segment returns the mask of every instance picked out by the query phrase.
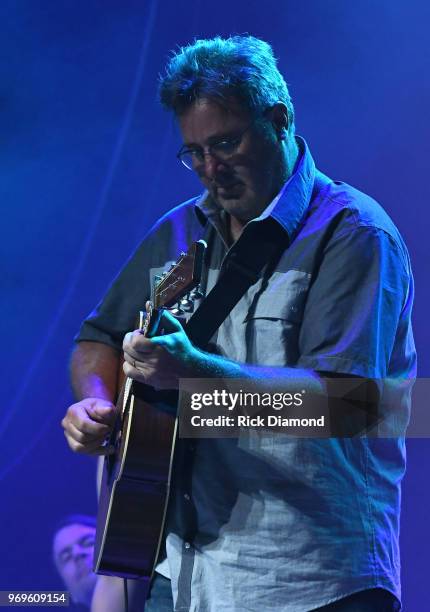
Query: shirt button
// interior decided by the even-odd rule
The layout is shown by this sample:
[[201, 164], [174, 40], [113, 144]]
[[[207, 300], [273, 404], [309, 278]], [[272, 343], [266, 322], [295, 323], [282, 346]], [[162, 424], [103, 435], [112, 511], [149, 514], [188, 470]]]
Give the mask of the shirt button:
[[184, 494], [184, 498], [186, 501], [190, 501], [190, 495], [187, 493]]
[[189, 542], [185, 542], [184, 545], [185, 549], [188, 549], [186, 550], [190, 549], [191, 545]]

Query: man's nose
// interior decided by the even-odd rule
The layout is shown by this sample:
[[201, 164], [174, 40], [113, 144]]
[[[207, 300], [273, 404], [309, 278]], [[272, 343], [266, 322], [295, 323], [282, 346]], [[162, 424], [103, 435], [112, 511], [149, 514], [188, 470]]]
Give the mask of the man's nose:
[[219, 172], [225, 170], [225, 164], [220, 160], [210, 153], [205, 153], [204, 158], [203, 164], [203, 168], [204, 176], [210, 181], [214, 180]]

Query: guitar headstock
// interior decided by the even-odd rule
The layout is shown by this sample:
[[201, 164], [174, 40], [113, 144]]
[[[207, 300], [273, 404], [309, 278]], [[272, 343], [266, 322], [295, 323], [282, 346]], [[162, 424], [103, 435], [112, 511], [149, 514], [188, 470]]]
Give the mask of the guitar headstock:
[[152, 301], [155, 309], [171, 307], [199, 284], [201, 277], [203, 266], [204, 253], [207, 245], [202, 239], [193, 243], [187, 252], [181, 254], [177, 261], [170, 270], [155, 283]]

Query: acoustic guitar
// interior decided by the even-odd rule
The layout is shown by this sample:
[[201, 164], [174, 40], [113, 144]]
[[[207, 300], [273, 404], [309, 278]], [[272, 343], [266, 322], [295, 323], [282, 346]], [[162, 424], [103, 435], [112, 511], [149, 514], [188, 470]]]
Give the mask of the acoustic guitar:
[[[151, 387], [126, 378], [117, 404], [118, 418], [109, 442], [115, 449], [115, 453], [105, 457], [99, 504], [94, 559], [94, 568], [97, 573], [128, 578], [137, 578], [147, 582], [148, 590], [161, 545], [168, 500], [177, 427], [175, 392], [158, 392]], [[201, 240], [194, 243], [187, 253], [182, 253], [175, 265], [164, 275], [156, 278], [147, 315], [140, 313], [139, 330], [148, 337], [160, 333], [159, 326], [162, 310], [171, 307], [199, 285], [206, 244]], [[189, 303], [188, 297], [184, 302]]]

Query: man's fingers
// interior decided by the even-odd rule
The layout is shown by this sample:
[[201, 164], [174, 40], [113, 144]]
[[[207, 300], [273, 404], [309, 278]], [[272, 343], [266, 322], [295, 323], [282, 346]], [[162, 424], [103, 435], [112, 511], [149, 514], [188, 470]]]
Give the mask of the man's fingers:
[[107, 447], [105, 442], [111, 431], [115, 421], [116, 415], [116, 407], [110, 402], [96, 398], [87, 398], [79, 402], [70, 406], [66, 414], [61, 423], [65, 431], [65, 435], [69, 445], [72, 450], [79, 453], [92, 454], [98, 455], [103, 454], [108, 454], [112, 451]]
[[127, 364], [133, 367], [136, 367], [135, 364], [137, 361], [131, 354], [124, 352], [124, 363], [123, 365]]
[[132, 364], [129, 360], [126, 359], [123, 364], [123, 370], [125, 375], [130, 378], [139, 382], [146, 382], [146, 376], [138, 367], [134, 365], [134, 359]]
[[101, 445], [112, 429], [104, 425], [94, 424], [97, 427], [91, 427], [86, 423], [82, 426], [76, 425], [70, 421], [65, 425], [63, 426], [68, 435], [77, 442], [84, 445], [89, 444], [93, 445], [96, 444]]
[[95, 404], [96, 405], [90, 405], [85, 408], [87, 413], [93, 421], [95, 421], [100, 424], [104, 424], [109, 427], [113, 425], [115, 421], [117, 415], [117, 411], [116, 407], [112, 404], [104, 406]]
[[90, 436], [97, 437], [106, 436], [111, 429], [111, 425], [93, 419], [85, 413], [85, 415], [70, 413], [62, 421], [62, 425], [66, 430], [72, 427], [76, 428], [81, 432]]
[[[126, 333], [123, 343], [123, 350], [133, 358], [137, 359], [139, 354], [145, 353], [149, 353], [154, 350], [154, 347], [163, 336], [158, 334], [150, 338], [148, 338], [142, 334], [141, 329]], [[159, 326], [159, 330], [162, 330], [165, 334], [169, 334], [177, 332], [182, 332], [184, 329], [180, 322], [167, 310], [163, 310]]]
[[79, 442], [75, 439], [65, 430], [64, 433], [70, 448], [75, 452], [83, 454], [96, 455], [105, 455], [112, 454], [115, 450], [113, 446], [109, 445], [102, 445], [100, 441], [96, 441], [90, 444], [83, 444]]
[[123, 343], [123, 351], [135, 357], [141, 353], [147, 353], [153, 351], [153, 345], [150, 339], [142, 335], [139, 329], [133, 332], [129, 332], [125, 335]]
[[167, 310], [163, 310], [159, 326], [159, 328], [164, 330], [164, 332], [168, 334], [183, 331], [183, 327], [179, 321]]

